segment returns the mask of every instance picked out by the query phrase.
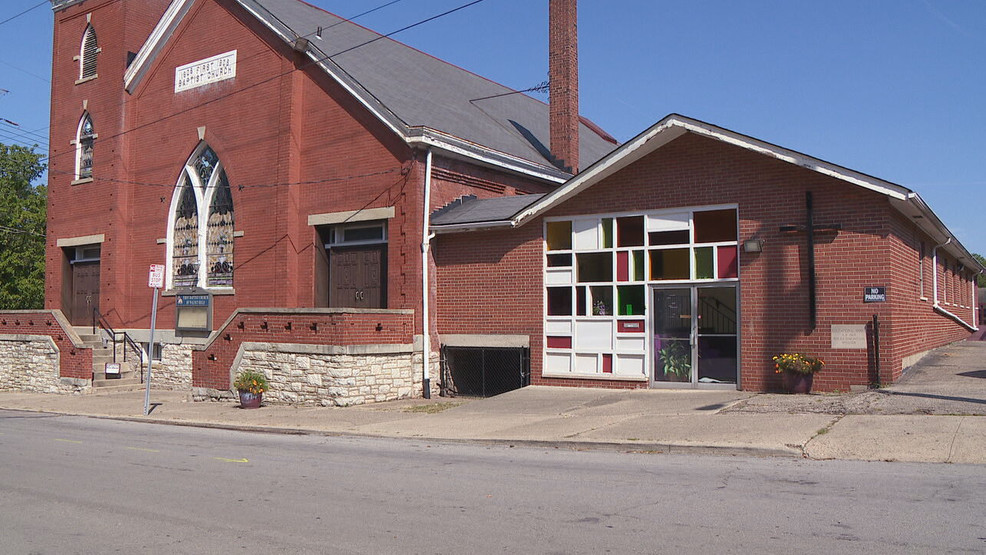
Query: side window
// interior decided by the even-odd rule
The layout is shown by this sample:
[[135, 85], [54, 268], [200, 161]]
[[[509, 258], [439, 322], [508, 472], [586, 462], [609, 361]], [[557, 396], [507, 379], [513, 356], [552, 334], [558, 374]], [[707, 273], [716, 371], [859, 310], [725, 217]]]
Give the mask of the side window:
[[76, 180], [92, 178], [93, 158], [93, 144], [96, 137], [92, 119], [89, 113], [85, 112], [80, 121], [75, 141], [76, 151], [76, 165], [75, 178]]
[[95, 31], [91, 24], [87, 26], [84, 33], [78, 58], [79, 62], [79, 81], [86, 80], [97, 77], [97, 55], [100, 51]]

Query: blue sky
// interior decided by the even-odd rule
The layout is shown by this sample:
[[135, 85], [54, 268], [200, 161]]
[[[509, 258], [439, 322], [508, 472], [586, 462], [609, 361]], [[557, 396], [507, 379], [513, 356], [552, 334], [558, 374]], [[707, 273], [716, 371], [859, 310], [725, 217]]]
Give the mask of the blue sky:
[[[680, 113], [903, 185], [918, 191], [970, 251], [986, 254], [986, 182], [983, 131], [986, 127], [986, 3], [981, 0], [750, 1], [705, 0], [581, 0], [579, 7], [581, 112], [623, 142], [670, 113]], [[485, 0], [478, 4], [397, 35], [393, 38], [518, 90], [547, 80], [547, 0]], [[36, 142], [47, 149], [52, 12], [46, 4], [0, 26], [0, 90], [0, 135], [1, 142]], [[371, 29], [386, 33], [463, 4], [468, 0], [402, 0], [356, 20]], [[391, 0], [308, 0], [345, 18], [385, 4]], [[4, 0], [0, 6], [0, 22], [36, 5], [40, 0]]]

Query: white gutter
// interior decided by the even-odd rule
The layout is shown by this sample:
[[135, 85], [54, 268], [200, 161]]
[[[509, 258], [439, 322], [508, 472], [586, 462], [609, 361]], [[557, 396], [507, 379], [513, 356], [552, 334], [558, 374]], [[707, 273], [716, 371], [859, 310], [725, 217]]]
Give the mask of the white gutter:
[[429, 147], [426, 152], [425, 176], [423, 198], [422, 241], [421, 245], [422, 259], [422, 291], [422, 358], [423, 398], [431, 399], [430, 370], [430, 321], [429, 308], [430, 302], [429, 271], [429, 254], [431, 235], [429, 230], [430, 222], [430, 206], [432, 163], [432, 151]]
[[938, 284], [938, 273], [937, 250], [951, 243], [952, 238], [948, 237], [945, 242], [935, 246], [932, 251], [933, 267], [933, 305], [936, 309], [939, 307]]

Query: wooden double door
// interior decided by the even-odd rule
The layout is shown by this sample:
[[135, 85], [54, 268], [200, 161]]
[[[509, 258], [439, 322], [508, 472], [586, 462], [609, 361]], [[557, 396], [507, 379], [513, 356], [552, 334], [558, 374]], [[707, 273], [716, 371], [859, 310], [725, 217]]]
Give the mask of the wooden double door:
[[386, 308], [386, 245], [372, 245], [368, 246], [334, 247], [327, 249], [329, 264], [329, 306], [343, 308]]
[[98, 311], [99, 307], [100, 283], [100, 263], [98, 259], [94, 261], [76, 262], [72, 264], [71, 280], [71, 323], [78, 326], [91, 325], [94, 311]]

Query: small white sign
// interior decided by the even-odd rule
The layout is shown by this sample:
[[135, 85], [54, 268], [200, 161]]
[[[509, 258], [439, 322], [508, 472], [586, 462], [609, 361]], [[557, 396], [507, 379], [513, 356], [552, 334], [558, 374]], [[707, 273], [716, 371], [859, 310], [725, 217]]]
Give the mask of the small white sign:
[[152, 288], [163, 288], [164, 286], [165, 265], [153, 264], [150, 266], [148, 286]]
[[866, 324], [859, 324], [857, 325], [831, 325], [831, 348], [836, 349], [867, 349]]
[[120, 374], [121, 368], [120, 363], [105, 363], [104, 371], [107, 376], [113, 375], [117, 376]]
[[175, 93], [177, 93], [236, 77], [236, 59], [237, 51], [235, 50], [181, 66], [175, 68]]

